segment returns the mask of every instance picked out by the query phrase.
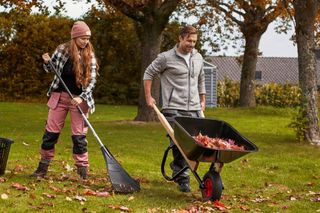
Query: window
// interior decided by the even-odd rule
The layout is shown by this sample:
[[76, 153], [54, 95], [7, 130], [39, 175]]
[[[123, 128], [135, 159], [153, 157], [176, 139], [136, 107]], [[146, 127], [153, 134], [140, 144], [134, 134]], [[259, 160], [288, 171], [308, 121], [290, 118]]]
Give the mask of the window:
[[255, 80], [260, 80], [261, 82], [262, 78], [262, 71], [256, 71], [255, 74]]

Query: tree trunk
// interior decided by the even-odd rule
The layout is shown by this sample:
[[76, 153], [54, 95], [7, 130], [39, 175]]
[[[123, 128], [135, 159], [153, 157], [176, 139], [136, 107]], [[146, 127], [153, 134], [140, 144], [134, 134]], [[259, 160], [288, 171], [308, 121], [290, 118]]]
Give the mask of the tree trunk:
[[[141, 75], [141, 83], [139, 97], [138, 110], [137, 115], [134, 120], [139, 121], [157, 121], [157, 116], [152, 108], [146, 104], [143, 82], [143, 77], [145, 70], [150, 64], [157, 56], [160, 51], [162, 32], [159, 26], [155, 23], [151, 23], [147, 24], [144, 24], [144, 26], [138, 26], [137, 28], [139, 39], [140, 37], [142, 52]], [[156, 101], [158, 106], [160, 95], [160, 79], [157, 77], [153, 79], [152, 86], [152, 90], [151, 92], [153, 97]]]
[[255, 95], [255, 76], [259, 45], [261, 37], [262, 34], [257, 33], [253, 34], [248, 32], [245, 36], [245, 40], [246, 42], [241, 74], [240, 91], [240, 103], [239, 103], [241, 107], [254, 107], [256, 106]]
[[307, 130], [305, 133], [305, 138], [310, 144], [320, 145], [320, 133], [318, 123], [319, 122], [317, 105], [316, 62], [315, 54], [314, 50], [315, 46], [315, 40], [314, 27], [316, 15], [319, 9], [319, 5], [318, 0], [310, 0], [304, 1], [296, 0], [294, 4], [295, 8], [296, 32], [298, 51], [299, 75], [299, 84], [302, 91], [301, 102], [302, 111], [305, 115], [307, 119]]
[[[146, 68], [156, 57], [160, 51], [161, 39], [162, 33], [169, 21], [169, 18], [172, 13], [177, 7], [181, 0], [160, 0], [138, 1], [114, 0], [103, 0], [106, 5], [111, 4], [118, 10], [135, 21], [137, 34], [138, 34], [141, 44], [142, 52], [141, 75], [141, 83], [139, 95], [138, 112], [134, 120], [139, 121], [154, 121], [158, 119], [154, 111], [146, 104], [143, 85], [143, 76]], [[152, 95], [158, 104], [159, 103], [160, 89], [160, 84], [159, 79], [153, 79], [152, 88]]]

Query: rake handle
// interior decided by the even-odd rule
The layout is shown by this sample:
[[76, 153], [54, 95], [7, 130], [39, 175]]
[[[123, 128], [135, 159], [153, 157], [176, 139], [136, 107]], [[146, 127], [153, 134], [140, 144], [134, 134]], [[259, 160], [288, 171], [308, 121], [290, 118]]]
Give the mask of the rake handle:
[[[91, 130], [93, 134], [99, 143], [100, 145], [101, 151], [103, 152], [103, 156], [105, 159], [110, 180], [112, 184], [112, 185], [116, 192], [127, 193], [135, 192], [140, 190], [140, 185], [136, 180], [132, 179], [129, 175], [121, 166], [112, 155], [104, 145], [96, 133], [94, 129], [83, 112], [79, 105], [77, 105], [77, 109], [81, 114], [84, 120]], [[72, 94], [63, 80], [53, 65], [51, 61], [49, 61], [49, 63], [51, 67], [54, 71], [56, 75], [71, 98], [73, 99], [73, 95]], [[119, 181], [123, 181], [121, 182], [119, 184]]]

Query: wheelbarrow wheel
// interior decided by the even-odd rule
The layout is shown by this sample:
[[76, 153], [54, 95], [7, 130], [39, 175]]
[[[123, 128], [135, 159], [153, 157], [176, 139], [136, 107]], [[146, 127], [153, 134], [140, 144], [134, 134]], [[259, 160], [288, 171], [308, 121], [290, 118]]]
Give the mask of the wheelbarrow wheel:
[[204, 175], [203, 180], [203, 184], [204, 188], [202, 189], [201, 190], [203, 199], [206, 201], [210, 200], [214, 201], [216, 200], [220, 200], [222, 193], [222, 188], [223, 188], [221, 179], [220, 174], [214, 171], [209, 171]]

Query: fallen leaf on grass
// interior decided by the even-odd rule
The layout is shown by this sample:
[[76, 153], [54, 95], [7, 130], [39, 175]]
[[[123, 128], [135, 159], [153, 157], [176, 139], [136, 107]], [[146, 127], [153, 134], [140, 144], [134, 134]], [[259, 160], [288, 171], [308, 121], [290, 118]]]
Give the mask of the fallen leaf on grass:
[[242, 206], [244, 205], [238, 207], [240, 208], [240, 209], [244, 211], [250, 211], [250, 208], [247, 206]]
[[17, 165], [16, 165], [12, 171], [11, 172], [11, 173], [16, 174], [19, 172], [23, 171], [24, 167], [25, 166], [19, 164]]
[[16, 189], [19, 190], [25, 191], [29, 190], [29, 188], [19, 183], [12, 183], [12, 185], [11, 186]]
[[1, 177], [0, 179], [0, 183], [6, 182], [6, 179]]
[[56, 198], [56, 195], [45, 193], [42, 194], [42, 195], [48, 198]]
[[4, 193], [5, 194], [1, 194], [1, 199], [5, 200], [8, 199], [8, 195]]
[[23, 142], [22, 144], [26, 146], [31, 146], [27, 143]]
[[296, 194], [289, 196], [289, 200], [292, 201], [296, 201], [305, 199], [305, 196], [301, 194]]
[[29, 203], [30, 208], [33, 209], [39, 209], [40, 210], [45, 208], [42, 206], [36, 206]]
[[251, 201], [255, 203], [259, 203], [270, 200], [270, 199], [271, 198], [267, 197], [258, 196], [258, 197], [251, 200]]
[[130, 196], [128, 199], [128, 201], [130, 201], [134, 200], [134, 196]]
[[110, 193], [106, 191], [102, 192], [96, 192], [96, 196], [101, 197], [106, 197], [110, 196]]
[[221, 210], [225, 210], [225, 205], [220, 202], [221, 201], [216, 200], [212, 202], [213, 206], [218, 209]]
[[305, 185], [308, 186], [312, 187], [316, 185], [316, 183], [314, 182], [309, 182]]
[[280, 192], [284, 192], [291, 193], [291, 190], [288, 186], [279, 184], [277, 183], [265, 183], [265, 186], [269, 188], [273, 188]]
[[73, 171], [72, 165], [71, 167], [69, 164], [68, 165], [67, 163], [64, 167], [68, 172]]
[[[310, 196], [317, 195], [317, 193], [312, 191], [309, 191], [306, 195], [306, 196]], [[319, 194], [320, 196], [320, 191]]]
[[190, 210], [175, 210], [172, 212], [177, 213], [184, 213], [197, 212], [193, 210], [188, 211]]
[[131, 212], [132, 210], [125, 206], [118, 205], [114, 205], [110, 204], [107, 206], [112, 209], [118, 210], [126, 212]]
[[74, 196], [73, 199], [80, 201], [86, 201], [86, 198], [82, 196], [76, 195], [78, 196]]
[[147, 213], [155, 213], [160, 212], [160, 208], [151, 208], [153, 209], [149, 209], [148, 208]]
[[289, 199], [291, 201], [296, 201], [298, 199], [292, 196], [290, 196]]
[[90, 212], [87, 208], [83, 208], [81, 209], [82, 213], [90, 213]]
[[106, 197], [110, 196], [110, 193], [106, 191], [94, 191], [90, 189], [85, 189], [83, 193], [81, 194], [85, 195], [94, 196], [102, 197]]
[[81, 194], [86, 195], [96, 195], [96, 192], [90, 189], [85, 189], [83, 193]]
[[213, 212], [217, 211], [217, 209], [220, 211], [224, 211], [228, 208], [218, 201], [214, 201], [214, 202], [209, 201], [204, 203], [202, 202], [193, 202], [193, 204], [189, 206], [185, 209], [174, 209], [170, 212], [177, 213], [188, 213]]
[[313, 175], [312, 177], [315, 179], [320, 179], [320, 175]]
[[50, 202], [46, 203], [41, 203], [42, 206], [47, 206], [54, 207], [54, 203]]
[[250, 161], [248, 159], [244, 159], [240, 161], [242, 162], [241, 163], [244, 165], [245, 165]]
[[34, 193], [30, 193], [32, 194], [29, 194], [29, 197], [34, 200], [35, 198], [36, 200], [36, 195]]
[[61, 192], [62, 190], [58, 188], [53, 186], [49, 186], [49, 188], [55, 192]]
[[318, 198], [311, 199], [312, 202], [320, 202], [320, 197], [316, 197]]

